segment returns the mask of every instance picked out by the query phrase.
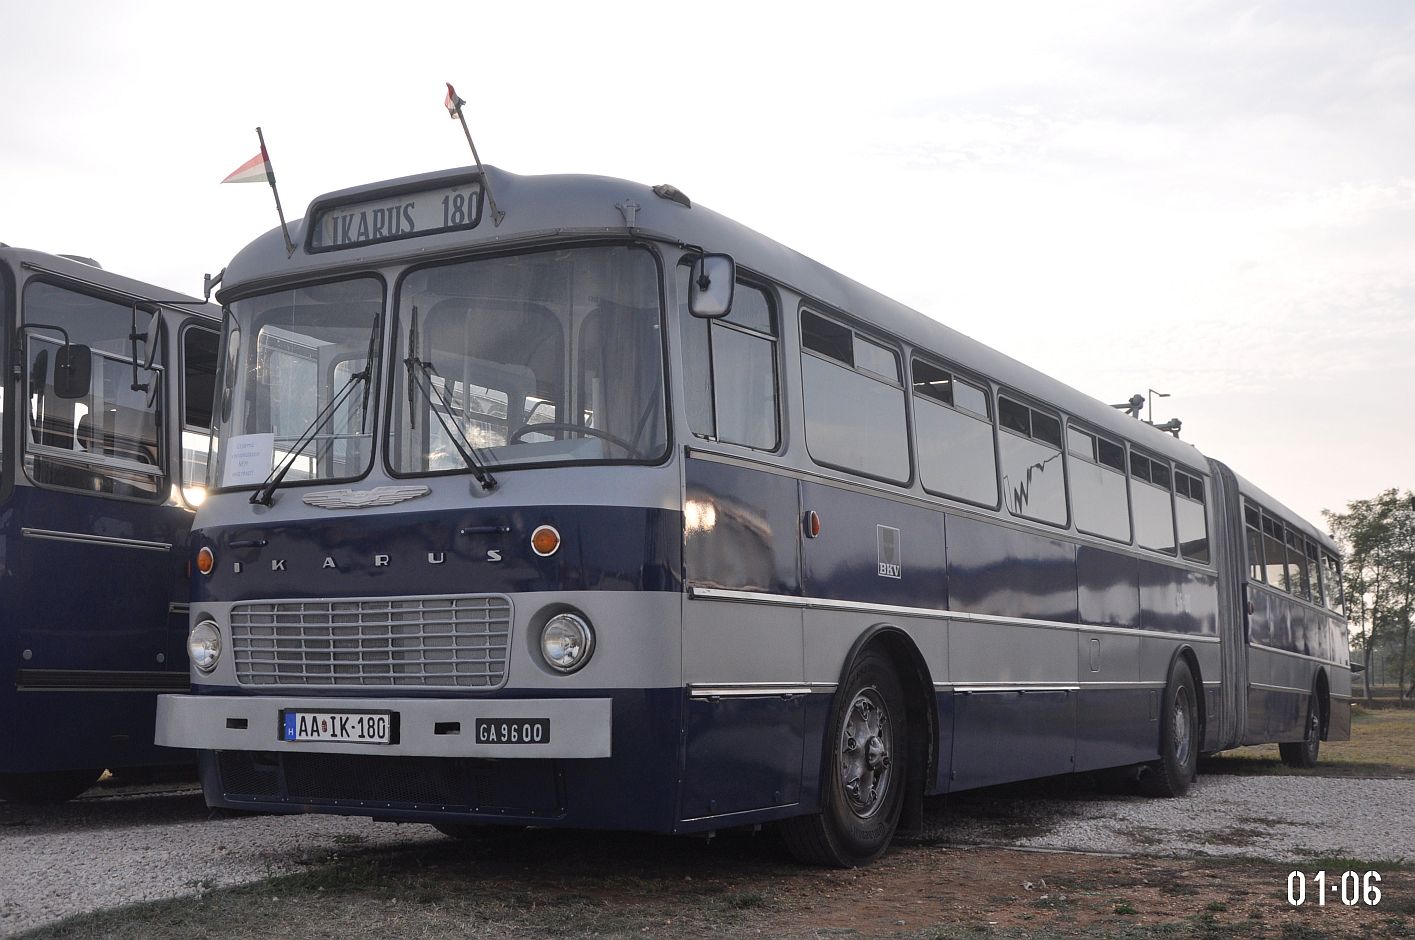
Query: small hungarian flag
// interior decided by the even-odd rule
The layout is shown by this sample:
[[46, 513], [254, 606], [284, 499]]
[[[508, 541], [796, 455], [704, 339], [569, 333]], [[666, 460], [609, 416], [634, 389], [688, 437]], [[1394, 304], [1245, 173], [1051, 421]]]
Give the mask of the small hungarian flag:
[[223, 183], [237, 183], [270, 181], [272, 177], [270, 163], [263, 145], [261, 151], [243, 164], [221, 181]]
[[449, 116], [453, 119], [458, 118], [458, 111], [466, 102], [457, 95], [451, 83], [446, 83], [447, 93], [444, 103], [449, 112]]

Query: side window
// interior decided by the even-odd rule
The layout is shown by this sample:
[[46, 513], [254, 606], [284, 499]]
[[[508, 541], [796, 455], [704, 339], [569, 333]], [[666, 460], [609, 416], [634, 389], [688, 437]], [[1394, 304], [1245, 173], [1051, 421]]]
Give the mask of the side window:
[[198, 503], [203, 495], [210, 445], [219, 339], [217, 331], [189, 324], [182, 332], [181, 352], [182, 358], [182, 418], [181, 441], [182, 452], [181, 485], [189, 501]]
[[1137, 542], [1140, 546], [1172, 556], [1177, 550], [1171, 491], [1172, 486], [1170, 468], [1167, 462], [1133, 450], [1130, 455], [1131, 476], [1134, 483], [1132, 490]]
[[1264, 582], [1270, 586], [1285, 591], [1289, 590], [1287, 573], [1286, 552], [1284, 541], [1284, 529], [1283, 524], [1264, 513], [1262, 517], [1265, 564]]
[[[28, 473], [37, 484], [131, 498], [160, 499], [168, 494], [159, 437], [164, 376], [157, 344], [158, 321], [154, 313], [41, 282], [32, 282], [24, 288], [23, 321], [36, 327], [24, 333], [27, 393], [24, 464]], [[75, 401], [57, 397], [53, 385], [56, 357], [63, 345], [63, 335], [40, 325], [62, 327], [72, 343], [87, 345], [92, 351], [90, 392]]]
[[1130, 512], [1125, 473], [1124, 449], [1121, 445], [1076, 427], [1067, 427], [1067, 449], [1072, 458], [1068, 472], [1077, 529], [1083, 532], [1120, 542], [1129, 543], [1131, 536]]
[[990, 507], [998, 505], [997, 463], [993, 429], [988, 410], [988, 393], [981, 387], [921, 360], [915, 358], [912, 362], [912, 384], [916, 425], [916, 439], [921, 479], [925, 489], [931, 492]]
[[738, 281], [730, 314], [716, 321], [693, 317], [687, 308], [688, 269], [685, 265], [678, 270], [680, 310], [684, 348], [684, 371], [688, 401], [686, 405], [691, 431], [698, 436], [764, 450], [775, 450], [779, 442], [777, 355], [778, 320], [775, 308], [766, 290]]
[[1311, 600], [1311, 572], [1305, 550], [1305, 540], [1301, 534], [1288, 527], [1287, 532], [1287, 546], [1289, 583], [1292, 593], [1305, 600]]
[[897, 354], [892, 349], [856, 333], [852, 328], [808, 311], [801, 311], [802, 365], [806, 442], [814, 462], [891, 482], [906, 483], [910, 474], [905, 398]]
[[1210, 554], [1205, 505], [1205, 489], [1203, 479], [1195, 474], [1177, 470], [1174, 475], [1176, 516], [1177, 520], [1180, 552], [1183, 557], [1192, 561], [1206, 563], [1210, 562]]
[[1003, 432], [999, 435], [1004, 499], [1010, 514], [1064, 527], [1068, 520], [1062, 453], [1062, 436], [1060, 419], [1001, 394], [998, 398], [999, 422]]
[[1308, 539], [1305, 543], [1305, 550], [1307, 558], [1307, 566], [1310, 572], [1310, 578], [1313, 602], [1319, 606], [1324, 606], [1324, 587], [1322, 582], [1320, 556], [1316, 544]]
[[1245, 504], [1244, 511], [1249, 580], [1259, 583], [1265, 583], [1265, 574], [1263, 548], [1264, 544], [1260, 512], [1255, 508]]
[[1325, 601], [1328, 608], [1339, 614], [1343, 614], [1343, 587], [1341, 579], [1341, 565], [1339, 560], [1333, 555], [1324, 551], [1322, 555], [1323, 574]]

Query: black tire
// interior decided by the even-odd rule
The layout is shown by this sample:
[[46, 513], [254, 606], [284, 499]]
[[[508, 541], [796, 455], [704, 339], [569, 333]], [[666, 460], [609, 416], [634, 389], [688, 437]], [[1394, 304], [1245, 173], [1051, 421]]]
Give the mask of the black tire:
[[1318, 764], [1320, 745], [1320, 712], [1315, 694], [1310, 697], [1305, 726], [1304, 738], [1301, 742], [1279, 743], [1279, 751], [1283, 763], [1290, 767], [1300, 769], [1312, 769]]
[[827, 730], [826, 769], [822, 783], [822, 813], [785, 820], [780, 827], [787, 848], [797, 860], [808, 864], [845, 868], [867, 864], [886, 852], [899, 823], [907, 780], [908, 732], [903, 688], [887, 655], [872, 648], [858, 657], [837, 693]]
[[102, 769], [42, 773], [0, 774], [0, 798], [13, 803], [44, 804], [56, 804], [66, 802], [86, 791], [95, 784], [103, 773]]
[[1184, 796], [1196, 774], [1199, 746], [1198, 702], [1192, 672], [1186, 661], [1180, 659], [1172, 666], [1164, 694], [1160, 718], [1160, 759], [1149, 764], [1140, 779], [1141, 790], [1147, 795], [1166, 798]]

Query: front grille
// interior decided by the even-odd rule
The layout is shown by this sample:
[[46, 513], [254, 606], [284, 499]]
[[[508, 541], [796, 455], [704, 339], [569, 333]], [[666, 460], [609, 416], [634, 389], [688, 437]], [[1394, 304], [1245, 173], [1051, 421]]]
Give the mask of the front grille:
[[232, 643], [238, 682], [243, 685], [266, 686], [291, 685], [385, 687], [496, 688], [505, 680], [510, 641], [511, 601], [503, 596], [456, 596], [241, 603], [231, 610]]

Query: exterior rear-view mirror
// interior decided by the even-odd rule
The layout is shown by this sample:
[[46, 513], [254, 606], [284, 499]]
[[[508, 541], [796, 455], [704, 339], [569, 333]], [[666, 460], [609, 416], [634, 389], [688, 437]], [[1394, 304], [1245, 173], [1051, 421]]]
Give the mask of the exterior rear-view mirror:
[[729, 254], [705, 254], [698, 257], [692, 265], [689, 287], [689, 310], [694, 317], [713, 319], [727, 316], [731, 309], [735, 284], [735, 262]]

